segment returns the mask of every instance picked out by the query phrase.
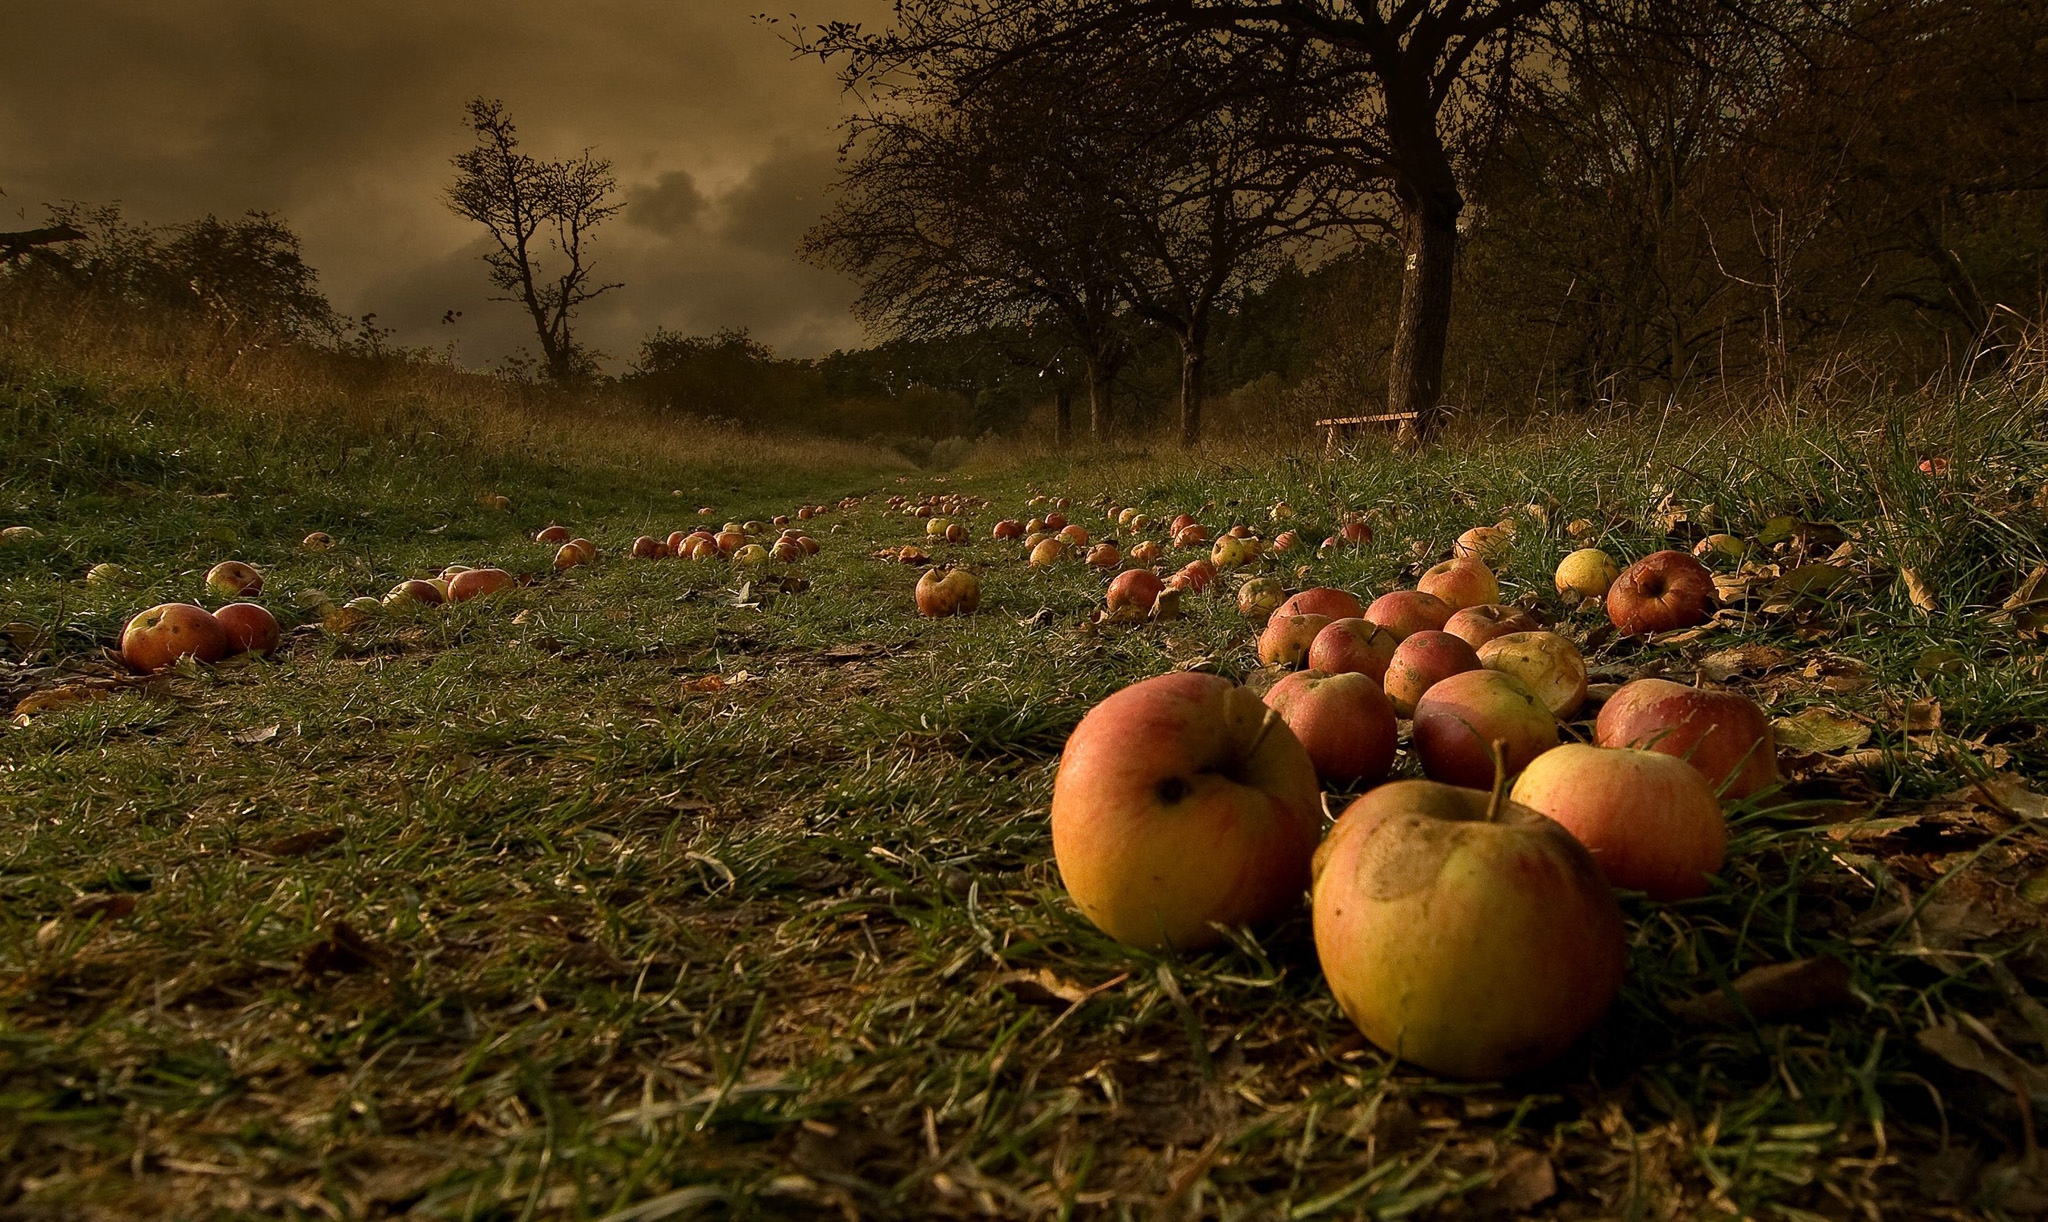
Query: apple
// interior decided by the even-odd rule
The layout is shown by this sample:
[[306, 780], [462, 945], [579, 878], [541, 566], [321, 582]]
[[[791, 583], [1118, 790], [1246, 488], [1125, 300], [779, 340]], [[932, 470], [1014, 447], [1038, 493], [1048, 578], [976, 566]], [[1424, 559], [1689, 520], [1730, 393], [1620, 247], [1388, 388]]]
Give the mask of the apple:
[[126, 583], [131, 575], [123, 565], [110, 562], [102, 562], [91, 567], [85, 577], [86, 584], [96, 586], [118, 586]]
[[1027, 562], [1034, 567], [1047, 567], [1056, 563], [1066, 554], [1067, 548], [1065, 542], [1055, 537], [1051, 537], [1042, 540], [1033, 547]]
[[252, 566], [233, 560], [218, 563], [209, 570], [205, 577], [205, 586], [211, 592], [223, 597], [238, 598], [256, 594], [263, 588], [263, 577]]
[[1710, 619], [1716, 602], [1716, 589], [1710, 572], [1697, 560], [1683, 552], [1666, 550], [1646, 555], [1621, 571], [1606, 594], [1606, 610], [1616, 629], [1628, 636], [1693, 627]]
[[732, 560], [735, 564], [754, 566], [765, 564], [771, 558], [768, 550], [758, 543], [750, 543], [743, 546], [733, 553]]
[[1569, 720], [1585, 704], [1589, 674], [1582, 654], [1570, 640], [1554, 632], [1537, 630], [1505, 634], [1489, 641], [1478, 650], [1479, 663], [1487, 669], [1515, 675], [1532, 688], [1558, 720]]
[[1382, 679], [1384, 689], [1396, 712], [1403, 717], [1414, 717], [1419, 700], [1436, 684], [1456, 674], [1479, 669], [1480, 661], [1472, 647], [1460, 638], [1440, 630], [1425, 630], [1411, 634], [1398, 644]]
[[1238, 539], [1247, 539], [1252, 537], [1251, 531], [1248, 525], [1240, 523], [1231, 525], [1226, 532], [1227, 536]]
[[712, 537], [719, 554], [729, 556], [747, 543], [744, 534], [736, 530], [721, 530]]
[[996, 523], [992, 532], [993, 539], [1000, 541], [1020, 540], [1025, 535], [1024, 524], [1012, 519], [1006, 519]]
[[1283, 602], [1274, 613], [1280, 615], [1309, 614], [1322, 615], [1332, 620], [1364, 617], [1364, 607], [1355, 596], [1344, 590], [1328, 587], [1316, 587], [1301, 591]]
[[1105, 600], [1109, 617], [1114, 620], [1141, 620], [1149, 614], [1159, 594], [1164, 588], [1164, 582], [1149, 569], [1131, 569], [1118, 574], [1110, 583]]
[[1371, 527], [1362, 520], [1352, 519], [1342, 523], [1337, 536], [1345, 545], [1362, 546], [1370, 543], [1374, 537]]
[[551, 524], [538, 532], [535, 537], [537, 543], [559, 545], [568, 542], [571, 537], [569, 530], [565, 527], [558, 524]]
[[802, 559], [806, 553], [796, 538], [784, 537], [779, 539], [768, 548], [769, 555], [772, 560], [782, 563], [794, 563]]
[[1220, 569], [1233, 568], [1257, 558], [1259, 545], [1243, 537], [1226, 534], [1216, 540], [1211, 550], [1210, 561]]
[[784, 527], [789, 525], [791, 519], [786, 515], [775, 515], [771, 520], [772, 525], [778, 527]]
[[1653, 751], [1566, 743], [1538, 756], [1515, 782], [1510, 798], [1559, 822], [1588, 849], [1608, 880], [1615, 886], [1643, 892], [1658, 901], [1680, 900], [1704, 894], [1710, 876], [1724, 865], [1727, 825], [1718, 798], [1699, 770], [1672, 756]]
[[1064, 530], [1069, 524], [1067, 517], [1062, 513], [1054, 513], [1046, 514], [1045, 521], [1046, 528], [1055, 532]]
[[215, 616], [198, 606], [187, 603], [166, 603], [138, 614], [127, 624], [121, 637], [120, 652], [124, 661], [138, 671], [154, 671], [175, 662], [179, 657], [192, 656], [203, 662], [215, 662], [226, 656], [229, 644], [226, 631]]
[[1459, 536], [1453, 547], [1454, 557], [1478, 560], [1489, 565], [1499, 565], [1507, 560], [1513, 541], [1513, 526], [1504, 522], [1493, 526], [1473, 527]]
[[948, 525], [944, 533], [944, 538], [947, 543], [955, 545], [965, 544], [969, 537], [965, 527], [961, 524], [956, 522]]
[[1400, 642], [1392, 633], [1368, 620], [1354, 616], [1332, 619], [1312, 641], [1306, 659], [1309, 668], [1331, 674], [1356, 673], [1365, 675], [1377, 683], [1382, 682], [1390, 662]]
[[1091, 539], [1088, 531], [1077, 524], [1070, 524], [1059, 528], [1058, 533], [1060, 537], [1076, 548], [1085, 548], [1089, 546]]
[[1056, 541], [1063, 542], [1050, 532], [1041, 530], [1028, 534], [1023, 541], [1023, 545], [1027, 553], [1036, 549], [1039, 545], [1048, 541]]
[[1559, 1056], [1600, 1020], [1618, 992], [1627, 963], [1627, 931], [1612, 891], [1585, 848], [1558, 824], [1497, 794], [1408, 779], [1377, 787], [1346, 807], [1317, 855], [1312, 899], [1314, 940], [1320, 965], [1340, 1006], [1368, 1039], [1390, 1054], [1436, 1074], [1467, 1080], [1499, 1079], [1531, 1070]]
[[1327, 616], [1310, 614], [1282, 614], [1276, 611], [1268, 620], [1258, 643], [1258, 655], [1262, 663], [1293, 668], [1299, 666], [1315, 638], [1330, 621]]
[[1133, 563], [1150, 565], [1158, 562], [1164, 553], [1163, 547], [1155, 540], [1144, 540], [1130, 548], [1129, 557]]
[[1410, 742], [1428, 778], [1482, 789], [1491, 784], [1496, 774], [1492, 744], [1502, 742], [1505, 774], [1512, 777], [1560, 740], [1558, 723], [1541, 698], [1516, 676], [1481, 668], [1455, 674], [1436, 683], [1416, 702]]
[[1442, 629], [1462, 639], [1476, 650], [1493, 638], [1514, 632], [1539, 630], [1541, 625], [1522, 608], [1495, 603], [1463, 608], [1454, 613]]
[[1594, 523], [1587, 519], [1580, 518], [1573, 521], [1566, 526], [1566, 533], [1572, 537], [1581, 539], [1590, 537], [1599, 533], [1599, 529]]
[[512, 575], [504, 570], [496, 568], [478, 568], [464, 571], [449, 580], [448, 601], [461, 602], [496, 593], [511, 587], [513, 583]]
[[1173, 538], [1174, 546], [1185, 549], [1196, 548], [1211, 541], [1207, 528], [1197, 524], [1191, 524], [1175, 532]]
[[1026, 535], [1035, 535], [1045, 533], [1050, 533], [1051, 529], [1043, 518], [1033, 517], [1027, 521], [1024, 528]]
[[1169, 534], [1177, 535], [1182, 531], [1196, 524], [1196, 520], [1192, 514], [1181, 513], [1175, 516], [1170, 523]]
[[384, 606], [394, 606], [408, 601], [431, 605], [447, 601], [440, 587], [429, 581], [420, 579], [409, 579], [396, 584], [382, 600]]
[[1133, 517], [1129, 525], [1129, 529], [1134, 532], [1142, 532], [1150, 529], [1155, 523], [1155, 519], [1148, 515], [1141, 513]]
[[334, 540], [328, 533], [320, 531], [314, 531], [303, 537], [301, 546], [305, 550], [312, 552], [324, 552], [330, 550], [334, 547]]
[[280, 626], [274, 616], [266, 609], [258, 604], [240, 602], [225, 605], [213, 614], [225, 632], [229, 654], [254, 653], [261, 655], [269, 653], [277, 647], [281, 638]]
[[1270, 551], [1276, 554], [1285, 553], [1294, 549], [1299, 543], [1299, 537], [1297, 532], [1291, 529], [1279, 532], [1275, 537], [1270, 545]]
[[1265, 702], [1280, 714], [1305, 748], [1322, 783], [1339, 786], [1383, 780], [1393, 765], [1399, 743], [1396, 713], [1379, 686], [1367, 675], [1355, 672], [1333, 675], [1311, 669], [1288, 674], [1266, 692]]
[[586, 563], [583, 551], [572, 544], [566, 543], [558, 548], [552, 562], [554, 568], [558, 570], [566, 570]]
[[1295, 509], [1287, 502], [1283, 500], [1275, 503], [1268, 512], [1271, 520], [1278, 522], [1286, 520], [1295, 516]]
[[1054, 855], [1063, 882], [1082, 914], [1117, 941], [1151, 950], [1196, 950], [1222, 941], [1221, 928], [1270, 921], [1300, 902], [1321, 826], [1320, 793], [1313, 762], [1280, 716], [1249, 690], [1216, 675], [1178, 671], [1127, 686], [1091, 709], [1071, 734], [1063, 751], [1050, 808]]
[[566, 546], [574, 548], [581, 554], [583, 563], [588, 564], [595, 564], [598, 558], [598, 552], [595, 544], [585, 538], [579, 537], [571, 540]]
[[648, 535], [643, 535], [636, 538], [630, 546], [629, 553], [634, 558], [650, 559], [660, 557], [665, 551], [661, 542]]
[[1436, 596], [1454, 611], [1468, 607], [1498, 603], [1500, 595], [1498, 581], [1485, 564], [1475, 559], [1455, 559], [1437, 564], [1423, 574], [1417, 585], [1419, 591]]
[[1115, 544], [1107, 542], [1095, 544], [1086, 554], [1085, 563], [1092, 568], [1115, 569], [1121, 564], [1121, 555]]
[[971, 573], [961, 569], [945, 570], [930, 568], [923, 573], [916, 584], [914, 595], [918, 613], [928, 617], [941, 617], [970, 614], [978, 608], [980, 592], [978, 579]]
[[1573, 602], [1595, 597], [1604, 597], [1619, 574], [1618, 565], [1608, 553], [1595, 546], [1571, 551], [1560, 563], [1555, 573], [1554, 584], [1559, 595]]
[[1240, 614], [1251, 620], [1262, 622], [1270, 618], [1278, 607], [1285, 601], [1285, 592], [1279, 581], [1269, 577], [1260, 577], [1247, 581], [1238, 588], [1238, 607]]
[[1702, 689], [1662, 679], [1639, 679], [1624, 685], [1603, 705], [1595, 724], [1595, 739], [1602, 747], [1640, 747], [1687, 760], [1727, 799], [1743, 799], [1780, 783], [1774, 735], [1769, 719], [1758, 705], [1738, 693]]
[[768, 528], [764, 522], [757, 520], [747, 520], [741, 527], [742, 533], [749, 536], [757, 536], [763, 533]]
[[934, 539], [943, 538], [948, 528], [951, 524], [948, 519], [935, 517], [928, 522], [926, 528], [927, 539]]
[[1419, 631], [1444, 629], [1455, 610], [1436, 596], [1422, 591], [1394, 591], [1380, 596], [1362, 613], [1362, 617], [1386, 629], [1401, 640]]
[[500, 493], [486, 498], [485, 503], [496, 511], [507, 511], [511, 506], [510, 498]]
[[1119, 509], [1115, 514], [1113, 519], [1118, 528], [1129, 529], [1134, 519], [1138, 516], [1139, 510], [1133, 507]]
[[1196, 560], [1187, 564], [1174, 575], [1167, 583], [1169, 587], [1187, 590], [1192, 593], [1201, 593], [1216, 579], [1217, 573], [1215, 566], [1206, 560]]

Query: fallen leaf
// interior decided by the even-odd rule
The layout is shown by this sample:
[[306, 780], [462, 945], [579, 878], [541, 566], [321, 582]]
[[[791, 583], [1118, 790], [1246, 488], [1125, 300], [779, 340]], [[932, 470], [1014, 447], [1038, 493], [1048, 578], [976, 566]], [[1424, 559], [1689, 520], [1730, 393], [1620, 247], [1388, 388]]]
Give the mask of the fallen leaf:
[[1085, 1000], [1091, 995], [1091, 990], [1060, 977], [1048, 969], [1041, 968], [1035, 971], [1017, 971], [998, 977], [993, 983], [1019, 1000], [1030, 1004], [1069, 1005]]
[[1876, 679], [1873, 667], [1852, 658], [1828, 655], [1812, 659], [1804, 669], [1804, 676], [1819, 681], [1819, 686], [1828, 691], [1843, 694], [1863, 691], [1874, 685]]
[[1861, 746], [1871, 738], [1871, 728], [1862, 722], [1838, 714], [1823, 708], [1812, 708], [1792, 717], [1774, 719], [1773, 726], [1778, 746], [1791, 751], [1817, 753], [1841, 751]]
[[1930, 1025], [1916, 1034], [1916, 1043], [1954, 1068], [1981, 1075], [2016, 1095], [2048, 1096], [2048, 1071], [2029, 1064], [2005, 1047], [1981, 1021], [1965, 1013], [1957, 1021]]
[[1980, 779], [1941, 796], [1937, 801], [1968, 803], [1988, 807], [2019, 818], [2036, 821], [2048, 821], [2048, 797], [2031, 790], [2023, 778], [2007, 773], [2000, 773]]
[[1939, 600], [1932, 590], [1912, 567], [1901, 567], [1900, 576], [1907, 590], [1909, 599], [1916, 608], [1930, 615], [1940, 612]]
[[2002, 611], [2017, 612], [2030, 607], [2034, 604], [2048, 602], [2048, 566], [2039, 566], [2034, 569], [2007, 600], [2002, 605]]
[[98, 916], [111, 920], [130, 916], [137, 908], [137, 899], [132, 894], [91, 894], [82, 896], [73, 903], [70, 910], [73, 916], [82, 919]]
[[1942, 727], [1942, 706], [1938, 700], [1930, 698], [1909, 701], [1906, 712], [1906, 729], [1909, 734], [1931, 733]]
[[340, 841], [345, 835], [345, 830], [337, 825], [304, 830], [269, 839], [251, 846], [257, 852], [274, 857], [296, 857], [310, 854]]
[[1769, 645], [1750, 644], [1717, 651], [1701, 659], [1698, 665], [1699, 674], [1711, 680], [1720, 682], [1742, 674], [1761, 673], [1788, 662], [1792, 656], [1786, 651]]
[[68, 684], [31, 693], [16, 704], [14, 713], [19, 722], [24, 722], [31, 715], [101, 699], [113, 693], [112, 685], [101, 683], [97, 684]]
[[385, 958], [384, 952], [343, 921], [337, 920], [330, 923], [325, 936], [306, 948], [300, 955], [299, 968], [303, 974], [310, 976], [331, 972], [346, 974], [355, 973], [380, 964]]
[[270, 741], [277, 737], [281, 728], [279, 724], [274, 723], [265, 727], [255, 728], [234, 734], [232, 738], [237, 743], [245, 745], [254, 745]]
[[1480, 1212], [1521, 1216], [1556, 1194], [1558, 1187], [1554, 1166], [1549, 1158], [1538, 1151], [1523, 1148], [1514, 1150], [1505, 1157], [1491, 1184], [1473, 1194], [1472, 1203]]
[[1828, 955], [1759, 967], [1742, 974], [1729, 986], [1736, 998], [1719, 989], [1671, 1004], [1673, 1016], [1697, 1024], [1732, 1025], [1740, 1022], [1745, 1013], [1757, 1023], [1779, 1022], [1811, 1011], [1841, 1007], [1852, 1001], [1850, 968], [1840, 959]]

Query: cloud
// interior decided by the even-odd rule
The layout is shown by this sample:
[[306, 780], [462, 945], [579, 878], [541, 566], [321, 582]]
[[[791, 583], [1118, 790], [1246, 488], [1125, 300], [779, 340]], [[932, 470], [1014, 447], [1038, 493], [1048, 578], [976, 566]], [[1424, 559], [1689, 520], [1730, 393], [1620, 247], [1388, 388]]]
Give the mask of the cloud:
[[[123, 201], [132, 219], [164, 223], [255, 208], [278, 210], [298, 232], [334, 304], [352, 315], [374, 310], [402, 343], [439, 347], [456, 331], [463, 361], [487, 366], [524, 339], [524, 317], [514, 305], [490, 303], [474, 227], [441, 205], [451, 157], [468, 144], [461, 106], [474, 95], [504, 98], [530, 153], [569, 157], [587, 147], [614, 162], [629, 208], [598, 235], [599, 274], [626, 284], [586, 307], [582, 335], [614, 356], [629, 355], [653, 324], [700, 332], [740, 324], [789, 354], [805, 355], [862, 340], [848, 312], [853, 286], [795, 261], [795, 245], [816, 216], [830, 176], [843, 99], [828, 67], [793, 58], [778, 29], [753, 20], [757, 0], [585, 0], [503, 0], [490, 6], [366, 0], [349, 5], [279, 5], [266, 0], [17, 0], [9, 9], [9, 41], [38, 53], [17, 56], [0, 79], [1, 206], [38, 221], [44, 201]], [[886, 20], [890, 0], [817, 0], [804, 19]], [[439, 321], [451, 307], [464, 312], [453, 328]]]

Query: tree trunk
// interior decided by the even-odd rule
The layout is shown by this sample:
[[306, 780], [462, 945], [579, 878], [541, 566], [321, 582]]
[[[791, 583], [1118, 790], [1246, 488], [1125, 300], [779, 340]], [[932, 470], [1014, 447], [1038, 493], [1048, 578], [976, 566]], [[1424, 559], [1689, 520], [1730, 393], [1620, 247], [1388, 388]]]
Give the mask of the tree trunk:
[[1097, 357], [1090, 357], [1087, 363], [1087, 372], [1089, 399], [1089, 425], [1091, 440], [1099, 444], [1107, 439], [1111, 430], [1113, 406], [1110, 400], [1116, 368]]
[[1205, 392], [1206, 370], [1206, 337], [1198, 333], [1182, 337], [1182, 353], [1180, 391], [1180, 443], [1185, 448], [1192, 448], [1200, 439]]
[[1072, 434], [1072, 418], [1074, 394], [1072, 387], [1063, 382], [1056, 388], [1055, 407], [1055, 444], [1057, 448], [1064, 449], [1070, 445]]
[[1412, 435], [1426, 439], [1436, 424], [1453, 289], [1453, 275], [1458, 236], [1456, 225], [1462, 202], [1453, 190], [1447, 199], [1439, 195], [1405, 206], [1405, 257], [1396, 333], [1390, 360], [1388, 411], [1396, 413], [1417, 412]]

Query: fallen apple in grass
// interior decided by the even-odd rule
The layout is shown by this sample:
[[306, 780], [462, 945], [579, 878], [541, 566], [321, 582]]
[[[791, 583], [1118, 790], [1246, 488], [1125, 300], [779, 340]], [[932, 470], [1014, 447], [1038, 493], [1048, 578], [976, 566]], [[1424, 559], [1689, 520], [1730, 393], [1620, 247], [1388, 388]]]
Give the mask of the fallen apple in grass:
[[509, 588], [515, 583], [511, 573], [501, 569], [489, 567], [467, 570], [458, 574], [448, 581], [448, 601], [462, 602], [496, 593]]
[[1149, 950], [1193, 950], [1219, 943], [1223, 927], [1269, 922], [1300, 901], [1321, 825], [1320, 792], [1313, 763], [1282, 718], [1254, 693], [1219, 676], [1181, 671], [1142, 681], [1117, 692], [1090, 710], [1070, 735], [1062, 754], [1050, 809], [1054, 854], [1063, 882], [1084, 916], [1116, 940]]
[[1433, 595], [1455, 611], [1470, 607], [1497, 603], [1500, 596], [1498, 581], [1485, 564], [1475, 559], [1455, 559], [1437, 564], [1423, 574], [1417, 585], [1419, 591]]
[[581, 549], [566, 542], [558, 548], [552, 562], [553, 567], [558, 570], [565, 570], [587, 563], [585, 555]]
[[1091, 567], [1109, 569], [1116, 569], [1121, 563], [1121, 556], [1115, 544], [1107, 542], [1101, 542], [1089, 549], [1084, 562]]
[[1609, 554], [1598, 548], [1582, 548], [1569, 553], [1560, 563], [1555, 573], [1554, 584], [1559, 595], [1573, 602], [1606, 595], [1619, 573], [1618, 565]]
[[270, 653], [281, 641], [281, 629], [275, 617], [265, 608], [257, 604], [237, 602], [222, 607], [213, 613], [226, 635], [228, 654], [254, 653], [261, 655]]
[[1611, 889], [1584, 847], [1558, 824], [1521, 805], [1478, 790], [1410, 779], [1380, 786], [1354, 801], [1338, 819], [1317, 856], [1312, 905], [1317, 958], [1340, 1006], [1368, 1039], [1390, 1054], [1434, 1073], [1466, 1080], [1498, 1079], [1531, 1070], [1562, 1054], [1601, 1019], [1619, 990], [1627, 958], [1626, 928]]
[[1218, 575], [1215, 566], [1204, 559], [1190, 562], [1177, 572], [1168, 580], [1167, 585], [1172, 588], [1185, 590], [1191, 593], [1200, 593], [1212, 583]]
[[263, 579], [259, 572], [251, 566], [240, 561], [224, 561], [213, 566], [205, 576], [205, 586], [211, 592], [222, 597], [239, 598], [255, 594], [262, 589]]
[[1462, 639], [1440, 630], [1426, 630], [1409, 635], [1400, 642], [1390, 660], [1382, 679], [1383, 688], [1395, 711], [1402, 717], [1414, 717], [1419, 700], [1433, 687], [1454, 675], [1478, 669], [1481, 662], [1476, 652]]
[[1455, 610], [1436, 596], [1422, 591], [1395, 591], [1380, 595], [1361, 615], [1401, 639], [1420, 631], [1444, 629]]
[[1454, 613], [1442, 629], [1462, 639], [1476, 650], [1492, 639], [1515, 632], [1539, 630], [1541, 626], [1533, 617], [1519, 607], [1495, 603], [1466, 607]]
[[1287, 599], [1275, 611], [1275, 615], [1314, 614], [1324, 616], [1332, 620], [1364, 617], [1364, 607], [1355, 596], [1344, 590], [1330, 587], [1316, 587], [1303, 590]]
[[1691, 627], [1704, 623], [1712, 616], [1717, 592], [1710, 572], [1699, 561], [1682, 551], [1666, 550], [1649, 554], [1628, 566], [1618, 575], [1606, 594], [1605, 605], [1612, 624], [1625, 635], [1636, 636]]
[[1384, 628], [1360, 617], [1334, 618], [1316, 635], [1305, 658], [1309, 668], [1331, 674], [1359, 673], [1380, 684], [1401, 641]]
[[1258, 643], [1258, 656], [1263, 664], [1294, 668], [1300, 665], [1316, 637], [1331, 621], [1324, 615], [1302, 614], [1283, 615], [1276, 612], [1268, 620]]
[[1434, 684], [1416, 703], [1410, 741], [1427, 777], [1456, 785], [1485, 789], [1495, 778], [1494, 744], [1501, 743], [1504, 772], [1510, 778], [1559, 742], [1559, 724], [1539, 696], [1520, 679], [1501, 672], [1477, 669], [1455, 674]]
[[1569, 720], [1585, 703], [1589, 676], [1583, 656], [1573, 642], [1554, 632], [1539, 630], [1506, 634], [1489, 641], [1477, 651], [1479, 661], [1485, 668], [1513, 675], [1523, 680], [1542, 700], [1558, 720]]
[[1149, 569], [1132, 569], [1118, 574], [1110, 583], [1105, 599], [1108, 616], [1117, 621], [1142, 620], [1150, 613], [1159, 593], [1165, 588], [1165, 583]]
[[1287, 598], [1279, 580], [1269, 577], [1261, 577], [1244, 582], [1238, 589], [1238, 608], [1241, 615], [1257, 622], [1265, 622]]
[[203, 662], [216, 662], [226, 655], [229, 645], [226, 629], [211, 612], [190, 603], [167, 603], [141, 612], [128, 622], [121, 637], [120, 652], [124, 661], [135, 670], [147, 672], [157, 670], [185, 656], [191, 656]]
[[1210, 542], [1210, 536], [1207, 528], [1198, 524], [1192, 524], [1175, 532], [1173, 537], [1174, 545], [1179, 548], [1188, 549], [1199, 547]]
[[1702, 774], [1678, 758], [1654, 751], [1566, 743], [1538, 756], [1515, 782], [1510, 798], [1557, 821], [1587, 848], [1607, 878], [1614, 886], [1640, 891], [1661, 902], [1703, 895], [1709, 879], [1724, 864], [1727, 829], [1720, 802]]
[[1157, 563], [1165, 553], [1163, 547], [1155, 540], [1143, 540], [1132, 547], [1129, 552], [1129, 559], [1134, 563], [1148, 565]]
[[1595, 723], [1595, 739], [1602, 747], [1639, 747], [1689, 761], [1724, 799], [1738, 800], [1780, 784], [1774, 733], [1769, 719], [1757, 704], [1738, 693], [1703, 689], [1661, 679], [1639, 679], [1623, 685], [1603, 706]]
[[85, 577], [86, 584], [96, 586], [115, 586], [126, 584], [130, 577], [129, 571], [122, 565], [110, 562], [104, 562], [91, 566]]
[[581, 556], [583, 564], [595, 564], [598, 558], [598, 552], [594, 543], [586, 538], [577, 537], [571, 540], [566, 546], [576, 549]]
[[933, 568], [923, 572], [916, 585], [914, 595], [917, 608], [922, 615], [929, 617], [942, 617], [970, 614], [978, 609], [980, 592], [978, 579], [971, 573], [961, 569], [945, 570]]
[[334, 540], [328, 533], [320, 531], [314, 531], [303, 537], [301, 545], [303, 549], [312, 552], [324, 552], [330, 550], [334, 547]]
[[996, 523], [992, 530], [992, 538], [998, 541], [1007, 541], [1023, 539], [1025, 532], [1023, 523], [1014, 520], [1006, 519]]
[[535, 538], [537, 543], [549, 544], [558, 546], [569, 541], [572, 536], [567, 528], [558, 524], [552, 524], [537, 532]]
[[1499, 566], [1507, 560], [1513, 543], [1513, 524], [1504, 522], [1493, 526], [1482, 526], [1471, 528], [1459, 536], [1454, 545], [1453, 552], [1456, 557], [1474, 559], [1490, 566]]
[[643, 535], [636, 538], [630, 546], [629, 553], [633, 558], [648, 559], [658, 558], [666, 552], [661, 542], [648, 535]]
[[1353, 672], [1333, 675], [1312, 669], [1288, 674], [1265, 693], [1265, 702], [1280, 713], [1308, 754], [1322, 783], [1344, 787], [1383, 779], [1393, 765], [1398, 745], [1398, 727], [1395, 711], [1378, 684], [1365, 674]]
[[1032, 548], [1027, 562], [1033, 567], [1048, 567], [1056, 563], [1066, 555], [1067, 547], [1064, 541], [1056, 537], [1043, 539]]

